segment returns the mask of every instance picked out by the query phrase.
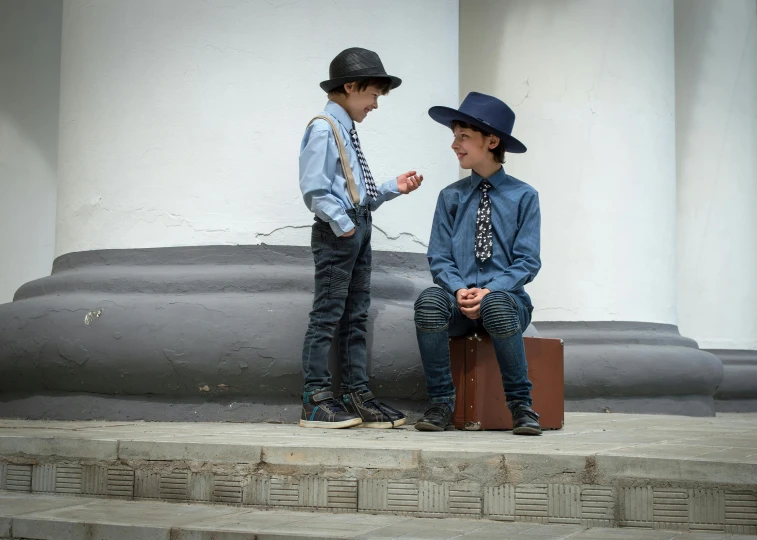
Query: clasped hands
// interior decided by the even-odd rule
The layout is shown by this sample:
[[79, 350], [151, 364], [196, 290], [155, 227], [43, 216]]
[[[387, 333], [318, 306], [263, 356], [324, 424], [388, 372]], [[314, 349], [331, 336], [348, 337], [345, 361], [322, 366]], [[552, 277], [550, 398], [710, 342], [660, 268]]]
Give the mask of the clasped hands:
[[459, 308], [464, 315], [470, 319], [475, 320], [480, 318], [480, 309], [482, 300], [486, 295], [490, 293], [490, 290], [485, 288], [474, 288], [457, 290], [455, 294]]

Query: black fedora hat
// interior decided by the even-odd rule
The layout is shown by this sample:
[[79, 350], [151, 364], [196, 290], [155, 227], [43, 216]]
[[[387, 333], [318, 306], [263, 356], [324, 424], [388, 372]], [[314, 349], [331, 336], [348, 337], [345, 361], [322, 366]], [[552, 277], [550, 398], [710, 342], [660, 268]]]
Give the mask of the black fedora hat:
[[521, 142], [511, 135], [515, 120], [515, 114], [504, 102], [492, 96], [476, 92], [470, 92], [457, 110], [449, 107], [437, 106], [430, 108], [428, 112], [432, 119], [450, 128], [454, 121], [460, 121], [474, 126], [482, 130], [495, 135], [505, 141], [505, 151], [512, 153], [524, 153], [527, 149]]
[[337, 55], [332, 61], [329, 68], [329, 79], [319, 84], [324, 91], [329, 92], [342, 85], [355, 81], [373, 78], [387, 78], [391, 80], [391, 90], [401, 85], [401, 79], [387, 74], [377, 53], [363, 48], [355, 47], [346, 49]]

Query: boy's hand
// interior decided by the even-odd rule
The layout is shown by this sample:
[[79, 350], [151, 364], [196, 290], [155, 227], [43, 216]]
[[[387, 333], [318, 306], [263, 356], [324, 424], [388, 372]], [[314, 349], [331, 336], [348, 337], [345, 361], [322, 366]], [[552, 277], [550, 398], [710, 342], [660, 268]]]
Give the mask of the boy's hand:
[[462, 307], [462, 306], [461, 302], [466, 298], [468, 293], [468, 289], [458, 289], [455, 294], [458, 305], [458, 307]]
[[340, 237], [347, 238], [353, 236], [355, 233], [356, 228], [354, 228], [352, 229], [346, 233], [345, 233]]
[[461, 311], [465, 316], [473, 320], [480, 318], [480, 305], [482, 300], [490, 291], [484, 288], [474, 288], [458, 291], [458, 293], [465, 292], [462, 294], [458, 295], [458, 304]]
[[397, 177], [398, 188], [401, 194], [407, 194], [417, 189], [421, 184], [423, 180], [423, 175], [419, 175], [414, 171], [409, 171], [403, 174], [402, 174]]

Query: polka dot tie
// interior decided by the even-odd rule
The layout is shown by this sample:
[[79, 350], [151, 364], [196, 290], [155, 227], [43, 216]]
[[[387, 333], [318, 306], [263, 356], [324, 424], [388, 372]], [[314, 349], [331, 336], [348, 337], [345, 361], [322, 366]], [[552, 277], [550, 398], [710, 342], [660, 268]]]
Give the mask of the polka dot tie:
[[483, 262], [491, 257], [493, 241], [492, 236], [491, 201], [488, 192], [493, 186], [488, 180], [484, 180], [480, 183], [481, 197], [477, 213], [475, 245], [475, 254], [478, 261]]

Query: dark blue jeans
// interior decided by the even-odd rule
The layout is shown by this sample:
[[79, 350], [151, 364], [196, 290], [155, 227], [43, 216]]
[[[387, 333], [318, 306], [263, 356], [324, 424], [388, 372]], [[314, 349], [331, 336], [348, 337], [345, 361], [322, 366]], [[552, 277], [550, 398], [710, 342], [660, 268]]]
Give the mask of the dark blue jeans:
[[415, 321], [417, 338], [425, 374], [428, 393], [431, 403], [445, 403], [454, 408], [455, 394], [450, 365], [449, 338], [464, 335], [482, 326], [491, 337], [499, 365], [508, 406], [511, 410], [519, 404], [531, 406], [531, 383], [528, 378], [526, 358], [521, 330], [529, 325], [531, 317], [531, 308], [526, 306], [515, 296], [505, 292], [496, 291], [488, 294], [482, 300], [479, 319], [475, 321], [468, 318], [460, 311], [455, 297], [438, 287], [432, 287], [422, 292], [415, 304]]
[[329, 224], [317, 218], [312, 227], [311, 246], [315, 264], [315, 289], [313, 305], [303, 346], [302, 358], [305, 393], [331, 388], [331, 374], [328, 368], [329, 353], [334, 334], [338, 330], [339, 358], [342, 376], [342, 392], [349, 392], [366, 389], [368, 380], [366, 337], [368, 312], [370, 305], [371, 254], [371, 240], [372, 220], [370, 212], [365, 206], [347, 211], [355, 226], [355, 234], [349, 237], [336, 237]]

